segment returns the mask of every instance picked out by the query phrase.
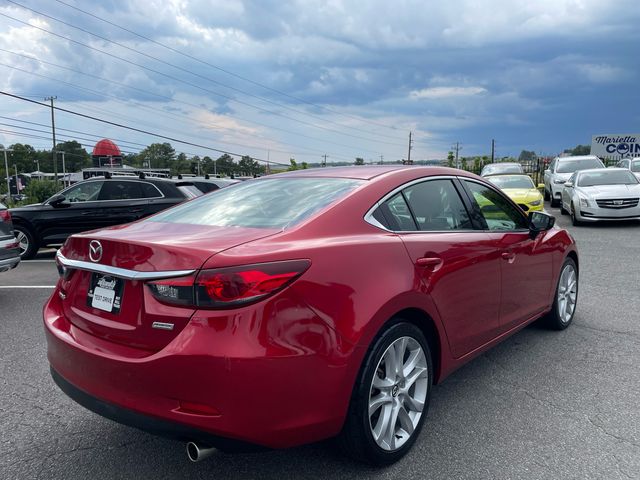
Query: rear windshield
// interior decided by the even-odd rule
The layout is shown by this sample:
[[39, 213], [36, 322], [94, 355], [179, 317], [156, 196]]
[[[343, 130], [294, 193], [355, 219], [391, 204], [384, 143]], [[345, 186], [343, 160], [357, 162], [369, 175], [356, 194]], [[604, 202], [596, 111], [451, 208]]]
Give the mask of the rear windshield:
[[604, 166], [601, 161], [597, 159], [586, 159], [582, 160], [563, 160], [558, 162], [557, 173], [572, 173], [579, 170], [583, 170], [595, 168], [600, 168]]
[[203, 192], [199, 190], [196, 186], [189, 184], [182, 184], [177, 186], [178, 190], [182, 192], [184, 194], [185, 198], [189, 199], [196, 198], [202, 195]]
[[502, 189], [534, 189], [535, 187], [531, 178], [527, 176], [521, 175], [511, 175], [507, 176], [493, 176], [487, 179], [499, 188]]
[[619, 171], [604, 170], [603, 168], [602, 172], [596, 172], [582, 173], [577, 184], [582, 187], [605, 185], [628, 185], [639, 184], [637, 179], [629, 170]]
[[300, 222], [326, 206], [336, 201], [361, 184], [362, 180], [335, 178], [275, 178], [248, 182], [236, 185], [232, 188], [219, 189], [209, 194], [161, 213], [149, 219], [148, 221], [221, 226], [233, 226], [259, 228], [282, 228]]

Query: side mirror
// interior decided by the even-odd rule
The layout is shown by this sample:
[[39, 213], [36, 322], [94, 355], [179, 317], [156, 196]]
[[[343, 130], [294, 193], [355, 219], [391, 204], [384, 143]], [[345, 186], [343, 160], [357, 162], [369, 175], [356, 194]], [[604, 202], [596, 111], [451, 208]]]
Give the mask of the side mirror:
[[569, 187], [569, 188], [573, 187], [573, 183], [569, 181], [565, 182], [564, 185], [565, 187]]
[[52, 207], [57, 208], [61, 206], [66, 199], [65, 195], [60, 194], [56, 194], [50, 198], [48, 202]]
[[545, 174], [550, 172], [550, 170], [551, 169], [547, 168], [543, 170], [545, 171], [544, 172]]
[[550, 230], [555, 224], [555, 217], [547, 213], [538, 211], [534, 211], [529, 213], [529, 226], [531, 237], [534, 238], [537, 234], [541, 232]]
[[538, 185], [537, 183], [537, 187], [539, 190], [543, 190], [545, 188], [545, 184], [543, 183], [539, 183]]

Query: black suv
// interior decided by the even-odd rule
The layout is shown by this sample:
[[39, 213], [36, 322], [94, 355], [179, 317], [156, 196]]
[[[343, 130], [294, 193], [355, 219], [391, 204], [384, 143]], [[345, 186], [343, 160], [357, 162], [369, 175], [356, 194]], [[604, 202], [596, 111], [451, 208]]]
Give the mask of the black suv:
[[200, 196], [201, 192], [188, 181], [159, 178], [144, 178], [122, 177], [102, 178], [98, 177], [76, 183], [41, 203], [10, 209], [14, 230], [20, 246], [21, 259], [33, 258], [41, 247], [62, 244], [69, 235], [76, 233], [131, 222], [158, 212], [188, 199]]

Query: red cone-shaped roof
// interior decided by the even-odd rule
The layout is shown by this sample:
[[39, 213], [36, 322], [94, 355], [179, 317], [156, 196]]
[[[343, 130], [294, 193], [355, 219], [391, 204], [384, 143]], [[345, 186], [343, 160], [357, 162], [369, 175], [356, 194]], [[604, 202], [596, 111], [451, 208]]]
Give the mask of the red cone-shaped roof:
[[121, 153], [118, 147], [115, 143], [108, 139], [103, 139], [96, 143], [94, 147], [92, 155], [95, 156], [121, 156]]

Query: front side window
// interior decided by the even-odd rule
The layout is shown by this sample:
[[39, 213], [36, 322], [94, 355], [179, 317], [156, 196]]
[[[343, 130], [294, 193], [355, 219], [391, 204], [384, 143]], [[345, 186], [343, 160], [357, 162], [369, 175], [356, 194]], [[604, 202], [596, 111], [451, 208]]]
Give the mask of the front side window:
[[74, 203], [78, 202], [97, 201], [103, 184], [103, 181], [90, 181], [92, 182], [82, 183], [75, 185], [64, 192], [65, 202]]
[[528, 223], [525, 217], [520, 213], [520, 209], [512, 204], [496, 191], [488, 187], [475, 182], [465, 181], [465, 183], [472, 195], [473, 200], [479, 209], [485, 221], [488, 230], [497, 231], [511, 230], [528, 229]]

